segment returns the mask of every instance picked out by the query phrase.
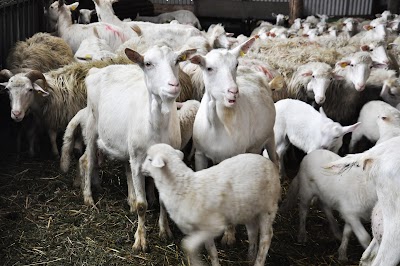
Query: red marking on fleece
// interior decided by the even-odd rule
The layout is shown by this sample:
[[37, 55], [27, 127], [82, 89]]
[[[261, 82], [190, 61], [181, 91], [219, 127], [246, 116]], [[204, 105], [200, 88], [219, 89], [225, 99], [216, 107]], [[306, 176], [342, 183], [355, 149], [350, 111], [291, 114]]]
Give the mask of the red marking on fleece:
[[118, 36], [122, 41], [125, 41], [126, 39], [125, 35], [121, 32], [117, 30], [110, 25], [106, 25], [106, 30], [108, 30], [112, 32]]

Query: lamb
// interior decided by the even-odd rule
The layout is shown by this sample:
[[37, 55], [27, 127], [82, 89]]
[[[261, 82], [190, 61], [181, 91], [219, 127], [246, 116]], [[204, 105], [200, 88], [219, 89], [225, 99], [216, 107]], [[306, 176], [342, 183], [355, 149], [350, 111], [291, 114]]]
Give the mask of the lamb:
[[379, 132], [379, 128], [377, 125], [376, 118], [381, 115], [387, 112], [392, 112], [397, 113], [400, 117], [400, 111], [388, 104], [382, 101], [370, 101], [363, 106], [360, 113], [358, 120], [361, 124], [357, 129], [353, 132], [349, 148], [350, 152], [354, 152], [354, 149], [358, 141], [364, 136], [373, 143], [377, 142], [380, 136]]
[[[171, 217], [176, 223], [182, 232], [188, 236], [183, 239], [183, 247], [190, 259], [190, 265], [203, 265], [197, 255], [199, 249], [204, 243], [210, 256], [212, 265], [220, 265], [214, 241], [215, 237], [222, 233], [227, 223], [241, 223], [246, 225], [249, 238], [248, 258], [258, 266], [264, 265], [271, 241], [273, 232], [272, 225], [276, 215], [281, 192], [278, 169], [271, 161], [257, 154], [242, 154], [223, 161], [218, 165], [195, 173], [182, 162], [183, 154], [166, 144], [156, 144], [149, 148], [141, 170], [154, 178], [161, 199], [164, 203]], [[259, 238], [259, 246], [257, 250], [257, 239]], [[187, 193], [194, 190], [196, 193]]]
[[91, 20], [91, 16], [97, 13], [96, 12], [95, 10], [84, 9], [80, 9], [79, 12], [78, 23], [81, 24], [90, 24]]
[[337, 153], [342, 145], [342, 140], [344, 135], [355, 130], [359, 125], [359, 123], [344, 127], [328, 118], [321, 107], [319, 112], [309, 105], [299, 100], [288, 99], [284, 99], [275, 103], [276, 115], [276, 121], [274, 127], [276, 146], [276, 150], [280, 159], [280, 168], [283, 175], [285, 173], [283, 163], [283, 156], [287, 149], [290, 143], [307, 153], [307, 154], [317, 149], [327, 149]]
[[[381, 241], [375, 258], [372, 258], [372, 265], [376, 266], [381, 265], [397, 265], [400, 261], [400, 253], [398, 248], [400, 243], [399, 224], [398, 216], [400, 203], [398, 195], [399, 187], [398, 177], [400, 172], [399, 162], [400, 158], [398, 151], [400, 147], [400, 137], [394, 137], [375, 146], [363, 153], [349, 155], [343, 158], [327, 164], [324, 168], [328, 171], [334, 173], [342, 173], [352, 168], [362, 168], [369, 178], [374, 182], [377, 194], [378, 200], [382, 210], [383, 226], [384, 228]], [[367, 250], [372, 250], [372, 245], [376, 245], [376, 241], [372, 241]]]
[[[135, 236], [135, 242], [132, 248], [136, 251], [147, 250], [145, 222], [145, 215], [147, 207], [146, 195], [144, 189], [144, 177], [139, 170], [144, 159], [147, 148], [153, 144], [161, 142], [171, 144], [174, 148], [179, 148], [181, 144], [181, 137], [175, 101], [180, 92], [180, 86], [178, 78], [179, 62], [187, 59], [196, 50], [188, 50], [180, 52], [174, 52], [166, 46], [161, 47], [155, 46], [142, 55], [130, 49], [125, 50], [129, 59], [138, 65], [114, 65], [100, 69], [92, 68], [86, 80], [87, 92], [87, 106], [90, 110], [86, 125], [87, 130], [86, 135], [87, 145], [85, 153], [85, 176], [83, 192], [85, 205], [94, 205], [91, 189], [91, 180], [96, 164], [97, 147], [106, 155], [125, 162], [128, 176], [128, 202], [132, 212], [137, 210], [138, 216], [138, 226]], [[168, 221], [161, 201], [160, 216], [159, 224], [161, 237], [170, 237], [172, 234], [168, 226]]]
[[[369, 235], [361, 223], [360, 219], [368, 220], [373, 207], [377, 201], [377, 197], [374, 184], [359, 167], [338, 175], [327, 174], [322, 167], [331, 162], [342, 158], [329, 150], [315, 150], [304, 157], [300, 165], [299, 171], [289, 187], [286, 203], [282, 206], [282, 210], [287, 210], [295, 204], [298, 196], [300, 197], [299, 210], [300, 224], [298, 238], [298, 242], [306, 242], [306, 220], [307, 214], [311, 201], [314, 197], [318, 198], [322, 208], [328, 219], [332, 232], [337, 239], [342, 241], [339, 250], [339, 260], [343, 261], [347, 261], [347, 247], [352, 230], [365, 250], [371, 240]], [[337, 210], [345, 221], [342, 237], [338, 225], [332, 213], [333, 209]]]
[[286, 20], [287, 21], [289, 18], [289, 16], [281, 14], [278, 14], [272, 13], [272, 17], [276, 18], [276, 25], [279, 26], [284, 26]]
[[77, 24], [72, 24], [71, 16], [70, 7], [64, 4], [64, 0], [58, 0], [60, 1], [52, 3], [53, 11], [58, 14], [58, 32], [59, 36], [65, 40], [70, 46], [74, 54], [83, 40], [91, 36], [95, 36], [100, 38], [106, 40], [108, 45], [115, 51], [119, 46], [130, 38], [137, 37], [137, 34], [133, 30], [127, 31], [123, 31], [123, 29], [117, 26], [101, 22], [93, 23], [87, 25]]

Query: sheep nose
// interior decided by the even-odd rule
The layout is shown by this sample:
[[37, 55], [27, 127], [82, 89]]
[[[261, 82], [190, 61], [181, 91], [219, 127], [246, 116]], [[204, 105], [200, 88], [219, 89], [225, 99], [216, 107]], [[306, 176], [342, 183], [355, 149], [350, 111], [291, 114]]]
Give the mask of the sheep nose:
[[168, 83], [168, 84], [170, 88], [168, 88], [172, 91], [171, 92], [175, 93], [179, 92], [179, 82], [177, 81], [171, 81], [169, 82]]
[[176, 80], [171, 80], [173, 81], [169, 81], [168, 84], [170, 86], [174, 87], [178, 87], [179, 86], [179, 82]]
[[228, 92], [234, 95], [238, 94], [238, 92], [239, 92], [237, 87], [230, 87], [232, 88], [228, 88]]
[[383, 61], [384, 64], [388, 65], [389, 64], [389, 60], [387, 60]]
[[365, 83], [357, 83], [356, 86], [356, 90], [360, 91], [364, 90], [365, 86]]
[[22, 112], [18, 111], [13, 110], [12, 113], [15, 117], [18, 117], [21, 113]]
[[315, 97], [315, 99], [317, 104], [321, 104], [324, 103], [325, 99], [325, 97], [323, 96], [319, 96]]

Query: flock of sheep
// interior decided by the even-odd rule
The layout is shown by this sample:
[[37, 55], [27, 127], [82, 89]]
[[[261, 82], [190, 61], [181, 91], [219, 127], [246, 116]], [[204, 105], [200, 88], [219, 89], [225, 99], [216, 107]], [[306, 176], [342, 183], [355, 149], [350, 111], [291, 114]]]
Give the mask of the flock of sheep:
[[[63, 0], [52, 3], [46, 13], [56, 31], [56, 37], [46, 33], [38, 33], [25, 41], [17, 43], [8, 56], [6, 69], [0, 71], [0, 86], [9, 93], [12, 119], [23, 124], [18, 139], [24, 134], [29, 138], [29, 155], [35, 156], [35, 137], [39, 130], [47, 130], [51, 142], [52, 152], [60, 161], [61, 171], [68, 172], [73, 148], [80, 148], [79, 172], [73, 184], [82, 188], [85, 205], [94, 205], [92, 188], [100, 187], [99, 168], [105, 157], [125, 163], [130, 211], [138, 213], [138, 224], [133, 247], [134, 251], [147, 251], [145, 220], [148, 202], [155, 202], [154, 185], [158, 188], [160, 204], [159, 235], [163, 238], [172, 237], [167, 214], [187, 236], [182, 243], [192, 265], [202, 265], [197, 253], [204, 244], [213, 265], [219, 265], [214, 238], [223, 233], [222, 243], [235, 243], [235, 225], [245, 223], [249, 240], [248, 259], [256, 265], [264, 265], [273, 234], [272, 226], [281, 200], [281, 179], [286, 177], [284, 158], [290, 144], [307, 153], [278, 211], [284, 212], [293, 207], [299, 197], [300, 223], [298, 241], [306, 242], [306, 217], [310, 202], [317, 196], [336, 238], [340, 239], [339, 259], [345, 261], [349, 237], [352, 231], [365, 249], [359, 265], [397, 265], [400, 261], [399, 203], [400, 111], [400, 81], [398, 77], [400, 54], [400, 16], [385, 11], [372, 21], [346, 17], [330, 24], [326, 15], [310, 16], [304, 20], [296, 19], [290, 28], [283, 27], [285, 16], [276, 14], [276, 25], [262, 21], [249, 37], [241, 35], [235, 38], [220, 25], [213, 25], [206, 31], [202, 31], [198, 19], [190, 12], [177, 12], [146, 19], [163, 24], [135, 21], [121, 21], [114, 13], [111, 0], [94, 0], [99, 23], [73, 24], [70, 13], [78, 4], [66, 5]], [[363, 136], [377, 145], [367, 151], [340, 157], [351, 152], [362, 152], [359, 143]], [[372, 210], [373, 241], [360, 221], [370, 219]], [[331, 210], [338, 210], [345, 222], [341, 233]], [[64, 133], [64, 143], [60, 153], [56, 140], [59, 133]], [[183, 163], [194, 158], [196, 172]]]

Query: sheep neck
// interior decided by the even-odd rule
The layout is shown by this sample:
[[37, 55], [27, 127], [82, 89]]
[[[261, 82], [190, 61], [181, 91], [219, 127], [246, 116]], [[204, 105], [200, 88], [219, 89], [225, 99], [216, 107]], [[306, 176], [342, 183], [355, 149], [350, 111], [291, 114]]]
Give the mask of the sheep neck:
[[72, 26], [71, 14], [65, 9], [68, 8], [64, 5], [65, 6], [62, 6], [59, 12], [60, 12], [57, 23], [58, 25], [58, 32], [60, 36], [61, 36], [65, 35], [68, 31], [68, 29], [71, 25]]
[[150, 123], [153, 130], [160, 133], [164, 130], [167, 130], [171, 116], [172, 108], [174, 108], [174, 100], [167, 101], [163, 101], [161, 97], [158, 95], [153, 94], [149, 92], [150, 95], [149, 100], [149, 105]]

